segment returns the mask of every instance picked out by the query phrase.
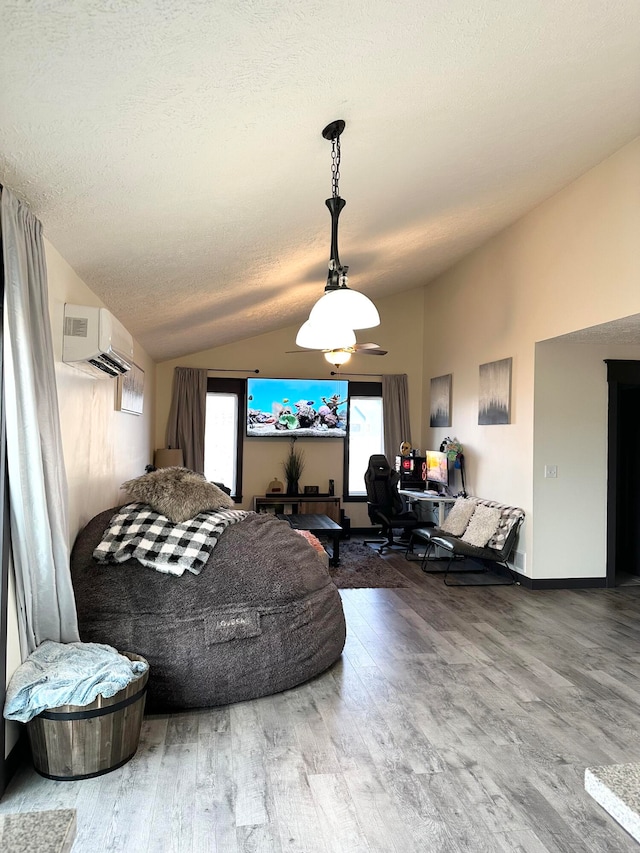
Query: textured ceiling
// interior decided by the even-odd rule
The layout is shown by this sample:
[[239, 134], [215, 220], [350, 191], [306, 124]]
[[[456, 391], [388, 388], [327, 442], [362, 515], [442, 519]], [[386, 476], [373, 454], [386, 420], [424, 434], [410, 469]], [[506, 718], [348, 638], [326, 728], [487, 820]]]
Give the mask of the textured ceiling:
[[640, 314], [636, 314], [610, 322], [590, 327], [551, 339], [551, 342], [583, 344], [601, 344], [634, 345], [640, 344]]
[[330, 145], [320, 135], [325, 124], [341, 116], [348, 124], [342, 139], [341, 195], [348, 201], [341, 218], [340, 254], [350, 268], [350, 285], [374, 298], [423, 285], [482, 241], [640, 134], [640, 6], [637, 0], [517, 0], [448, 0], [279, 0], [138, 0], [2, 0], [0, 43], [0, 179], [30, 203], [48, 238], [155, 359], [166, 359], [303, 321], [324, 286], [329, 248]]

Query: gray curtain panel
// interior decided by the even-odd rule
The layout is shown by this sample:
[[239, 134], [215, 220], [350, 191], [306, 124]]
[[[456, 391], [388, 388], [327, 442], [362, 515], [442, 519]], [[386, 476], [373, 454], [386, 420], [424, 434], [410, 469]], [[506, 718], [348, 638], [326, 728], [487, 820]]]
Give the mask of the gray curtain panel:
[[168, 420], [166, 437], [167, 447], [181, 449], [183, 453], [184, 466], [199, 473], [204, 473], [205, 422], [206, 416], [207, 370], [203, 369], [176, 367], [174, 373], [172, 401]]
[[406, 374], [382, 375], [383, 423], [385, 456], [393, 469], [395, 456], [399, 454], [400, 444], [404, 441], [411, 443], [408, 385]]
[[75, 602], [69, 566], [67, 490], [60, 425], [49, 311], [46, 267], [41, 224], [9, 190], [4, 187], [1, 200], [1, 225], [4, 259], [5, 287], [4, 344], [3, 348], [10, 519], [11, 557], [15, 573], [21, 652], [23, 659], [45, 640], [71, 642], [79, 640]]

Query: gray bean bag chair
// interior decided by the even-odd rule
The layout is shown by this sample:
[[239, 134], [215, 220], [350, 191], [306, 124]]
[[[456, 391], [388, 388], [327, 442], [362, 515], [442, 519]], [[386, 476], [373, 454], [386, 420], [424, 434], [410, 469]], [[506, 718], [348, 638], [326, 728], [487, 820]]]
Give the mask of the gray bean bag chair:
[[144, 656], [150, 663], [147, 710], [158, 711], [217, 706], [279, 692], [299, 684], [324, 671], [339, 658], [345, 642], [346, 628], [340, 595], [311, 545], [284, 522], [266, 514], [249, 514], [246, 519], [226, 529], [199, 576], [186, 572], [180, 578], [160, 573], [131, 559], [118, 565], [100, 565], [92, 556], [115, 510], [111, 508], [94, 517], [78, 535], [71, 557], [72, 578], [76, 597], [80, 634], [82, 641], [107, 643], [122, 651], [132, 651]]

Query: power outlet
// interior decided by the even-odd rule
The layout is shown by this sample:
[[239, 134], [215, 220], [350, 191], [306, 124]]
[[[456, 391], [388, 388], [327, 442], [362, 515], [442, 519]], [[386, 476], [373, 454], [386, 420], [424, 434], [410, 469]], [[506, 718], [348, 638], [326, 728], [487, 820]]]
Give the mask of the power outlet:
[[545, 478], [557, 478], [558, 474], [558, 465], [545, 465], [544, 474]]

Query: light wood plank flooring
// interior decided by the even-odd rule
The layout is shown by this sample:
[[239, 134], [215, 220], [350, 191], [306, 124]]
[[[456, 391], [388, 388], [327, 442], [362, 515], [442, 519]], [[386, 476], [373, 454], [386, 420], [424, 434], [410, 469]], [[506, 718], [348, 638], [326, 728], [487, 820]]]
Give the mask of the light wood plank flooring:
[[101, 778], [75, 783], [51, 783], [26, 767], [17, 774], [0, 804], [0, 812], [74, 807], [79, 811], [75, 853], [114, 851], [181, 853], [366, 853], [485, 853], [622, 853], [639, 847], [583, 790], [584, 767], [640, 760], [640, 589], [531, 592], [517, 586], [449, 589], [438, 575], [426, 576], [396, 553], [387, 558], [412, 581], [407, 589], [347, 590], [342, 594], [348, 623], [348, 641], [342, 660], [318, 679], [286, 693], [221, 709], [145, 718], [138, 755], [126, 766]]

